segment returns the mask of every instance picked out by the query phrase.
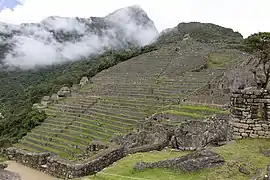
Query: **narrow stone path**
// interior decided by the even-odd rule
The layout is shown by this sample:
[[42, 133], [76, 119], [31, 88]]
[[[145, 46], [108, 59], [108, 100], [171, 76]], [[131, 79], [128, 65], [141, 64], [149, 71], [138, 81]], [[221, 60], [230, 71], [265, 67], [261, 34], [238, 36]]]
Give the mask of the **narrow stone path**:
[[6, 170], [17, 173], [21, 176], [22, 180], [54, 180], [55, 178], [42, 172], [29, 168], [18, 163], [14, 161], [7, 161], [6, 163], [8, 164], [8, 168], [6, 168]]

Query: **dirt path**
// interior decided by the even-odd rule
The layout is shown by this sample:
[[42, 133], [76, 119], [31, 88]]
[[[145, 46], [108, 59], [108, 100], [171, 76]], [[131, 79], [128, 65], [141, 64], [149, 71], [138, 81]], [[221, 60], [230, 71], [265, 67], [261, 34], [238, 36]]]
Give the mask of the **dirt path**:
[[7, 161], [6, 163], [8, 164], [8, 168], [5, 169], [7, 170], [18, 173], [22, 178], [22, 180], [53, 180], [55, 179], [51, 176], [39, 171], [29, 168], [17, 163], [14, 161]]

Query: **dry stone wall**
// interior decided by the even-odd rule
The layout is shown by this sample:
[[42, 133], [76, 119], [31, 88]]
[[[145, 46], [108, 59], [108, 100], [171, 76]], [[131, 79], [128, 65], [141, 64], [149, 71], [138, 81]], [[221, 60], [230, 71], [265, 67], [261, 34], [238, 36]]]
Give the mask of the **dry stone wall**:
[[11, 160], [15, 160], [20, 163], [26, 166], [31, 167], [52, 175], [58, 178], [68, 179], [80, 177], [93, 174], [101, 170], [127, 155], [124, 147], [116, 146], [117, 147], [110, 148], [95, 158], [89, 159], [88, 161], [77, 163], [59, 159], [59, 158], [50, 155], [50, 153], [31, 153], [18, 149], [14, 148], [10, 148], [6, 149], [3, 153]]
[[254, 87], [250, 87], [242, 90], [237, 90], [232, 93], [231, 100], [231, 110], [232, 116], [231, 123], [233, 130], [233, 135], [234, 139], [240, 139], [249, 137], [250, 138], [270, 138], [270, 93], [268, 90], [258, 89]]

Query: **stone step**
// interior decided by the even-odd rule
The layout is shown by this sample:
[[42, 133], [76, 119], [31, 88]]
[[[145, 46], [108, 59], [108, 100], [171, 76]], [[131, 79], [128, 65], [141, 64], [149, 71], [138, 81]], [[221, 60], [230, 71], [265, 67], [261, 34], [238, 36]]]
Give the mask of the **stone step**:
[[67, 156], [72, 156], [70, 155], [74, 154], [74, 151], [67, 147], [58, 145], [51, 142], [43, 142], [39, 139], [37, 139], [30, 137], [26, 136], [22, 139], [25, 141], [29, 142], [33, 144], [38, 144], [36, 145], [43, 147], [46, 151], [46, 147], [48, 147], [51, 149], [48, 151], [55, 153], [59, 155], [59, 151], [60, 153], [64, 152]]
[[[87, 114], [81, 114], [71, 113], [65, 112], [65, 114], [67, 114], [77, 117], [75, 116], [80, 117], [89, 118], [89, 116], [94, 115], [92, 116], [104, 117], [117, 120], [128, 125], [130, 125], [136, 123], [137, 119], [133, 119], [120, 116], [118, 114], [114, 114], [106, 112], [102, 112], [97, 110], [91, 110], [91, 113]], [[47, 114], [53, 117], [59, 117], [59, 116], [64, 113], [62, 112], [51, 110], [46, 110], [46, 114]]]
[[98, 122], [102, 124], [102, 128], [103, 127], [107, 129], [111, 129], [111, 131], [115, 131], [116, 132], [121, 131], [125, 128], [124, 127], [127, 129], [130, 129], [130, 124], [128, 124], [122, 123], [116, 120], [108, 120], [108, 118], [98, 118], [94, 116], [91, 116], [91, 115], [86, 118], [84, 117], [79, 117], [64, 115], [63, 115], [56, 118], [53, 118], [49, 121], [54, 124], [58, 124], [57, 120], [63, 121], [72, 122], [74, 121], [87, 123], [92, 124], [97, 124]]
[[[105, 122], [109, 124], [107, 125], [116, 126], [131, 126], [130, 121], [127, 121], [126, 123], [126, 119], [121, 118], [117, 117], [112, 117], [105, 114], [106, 115], [102, 114], [74, 114], [68, 113], [62, 114], [64, 113], [57, 115], [57, 118], [62, 118], [81, 119], [90, 120], [92, 119], [97, 121], [100, 120], [103, 122]], [[54, 114], [50, 114], [47, 113], [51, 118], [55, 118]]]
[[21, 140], [18, 140], [20, 141], [16, 144], [13, 144], [12, 146], [17, 148], [31, 152], [44, 152], [47, 151], [42, 148], [37, 146], [36, 146], [32, 144], [30, 144]]
[[37, 129], [36, 128], [30, 132], [37, 133], [41, 133], [47, 136], [53, 135], [53, 136], [68, 140], [69, 141], [73, 141], [80, 144], [88, 144], [92, 142], [92, 140], [89, 140], [85, 138], [81, 138], [78, 136], [73, 136], [63, 133], [65, 132], [59, 133], [52, 133], [50, 128], [42, 127], [42, 130], [41, 128]]
[[95, 105], [92, 109], [94, 108], [100, 110], [108, 112], [112, 112], [117, 114], [119, 113], [128, 115], [128, 117], [133, 117], [131, 118], [135, 117], [139, 118], [147, 116], [147, 114], [141, 110], [134, 110], [136, 109], [131, 110], [126, 108], [125, 109], [120, 106], [112, 106], [109, 104], [106, 106], [105, 106], [101, 104], [97, 105]]
[[65, 139], [60, 138], [52, 136], [53, 135], [49, 136], [44, 134], [41, 134], [34, 132], [30, 133], [28, 133], [27, 136], [37, 139], [40, 139], [46, 142], [49, 141], [47, 142], [52, 142], [58, 144], [60, 144], [66, 146], [70, 148], [83, 150], [85, 149], [87, 145], [85, 144], [79, 144], [72, 141], [68, 141]]
[[138, 120], [142, 118], [143, 117], [138, 117], [125, 114], [118, 113], [114, 113], [107, 110], [97, 109], [99, 108], [92, 107], [91, 110], [92, 113], [95, 114], [105, 114], [109, 116], [114, 117], [120, 118], [126, 120], [126, 121], [135, 122]]
[[64, 134], [72, 137], [78, 137], [88, 139], [89, 141], [92, 140], [90, 141], [97, 139], [88, 133], [86, 133], [79, 131], [81, 132], [71, 129], [60, 129], [56, 127], [54, 129], [53, 127], [49, 128], [44, 126], [39, 126], [40, 130], [44, 131], [48, 131], [52, 133], [60, 134]]
[[41, 127], [36, 128], [30, 132], [37, 132], [35, 133], [41, 132], [43, 133], [48, 132], [49, 134], [53, 134], [58, 137], [65, 138], [63, 139], [71, 140], [75, 142], [84, 143], [88, 144], [92, 142], [93, 138], [94, 137], [90, 137], [88, 134], [86, 135], [83, 134], [81, 137], [81, 134], [75, 131], [69, 130], [68, 132], [67, 130], [63, 131], [55, 128], [51, 128], [45, 127], [39, 126]]
[[111, 103], [115, 103], [119, 102], [125, 104], [143, 105], [147, 106], [149, 104], [157, 104], [158, 102], [158, 101], [150, 99], [143, 98], [139, 98], [125, 97], [108, 96], [103, 96], [102, 100], [99, 102], [105, 101], [109, 101]]
[[[95, 129], [95, 130], [100, 131], [104, 131], [104, 130], [108, 131], [112, 133], [116, 133], [119, 132], [119, 129], [115, 130], [115, 127], [110, 125], [110, 126], [107, 125], [101, 122], [92, 120], [86, 120], [78, 118], [77, 117], [75, 121], [75, 119], [71, 121], [70, 120], [65, 118], [66, 119], [62, 118], [63, 119], [58, 118], [56, 119], [52, 119], [49, 121], [48, 122], [52, 124], [57, 124], [55, 125], [59, 124], [59, 119], [61, 122], [62, 120], [64, 124], [65, 122], [65, 121], [71, 125], [79, 125], [84, 124], [82, 125], [88, 126]], [[100, 124], [103, 126], [101, 127], [96, 124]]]
[[139, 106], [136, 104], [132, 104], [128, 105], [115, 102], [103, 101], [104, 102], [100, 102], [94, 107], [100, 106], [108, 108], [113, 108], [127, 110], [137, 112], [139, 112], [144, 115], [146, 114], [143, 112], [147, 107], [154, 107], [150, 105], [148, 105], [148, 106], [144, 104], [139, 105]]
[[[100, 137], [107, 137], [111, 136], [105, 133], [106, 132], [99, 131], [93, 128], [91, 129], [87, 129], [89, 128], [84, 127], [84, 124], [77, 123], [73, 125], [62, 126], [60, 125], [45, 123], [47, 124], [42, 124], [42, 127], [55, 128], [57, 128], [59, 130], [64, 130], [68, 131], [71, 130], [78, 131], [78, 133], [83, 131], [85, 132], [94, 139], [98, 139]], [[79, 125], [81, 126], [76, 126]]]
[[113, 134], [106, 134], [103, 132], [98, 132], [94, 131], [91, 129], [86, 128], [82, 126], [71, 126], [68, 128], [78, 132], [83, 132], [91, 136], [96, 140], [107, 140], [111, 138]]

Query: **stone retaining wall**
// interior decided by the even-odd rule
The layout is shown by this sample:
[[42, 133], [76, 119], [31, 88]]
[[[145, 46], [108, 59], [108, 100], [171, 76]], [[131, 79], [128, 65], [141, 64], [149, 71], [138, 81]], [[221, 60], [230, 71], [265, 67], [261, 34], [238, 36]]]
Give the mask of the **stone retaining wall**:
[[58, 178], [70, 179], [84, 176], [93, 174], [101, 170], [127, 155], [124, 147], [113, 147], [115, 148], [110, 148], [95, 158], [87, 161], [78, 163], [61, 160], [57, 158], [50, 155], [50, 153], [30, 153], [19, 149], [13, 148], [8, 148], [3, 152], [10, 160], [14, 160], [26, 166], [42, 171]]
[[231, 124], [233, 129], [233, 133], [234, 139], [240, 139], [249, 137], [252, 138], [270, 138], [270, 92], [267, 90], [260, 90], [256, 88], [252, 87], [241, 90], [233, 91], [231, 98], [231, 111], [232, 115]]

